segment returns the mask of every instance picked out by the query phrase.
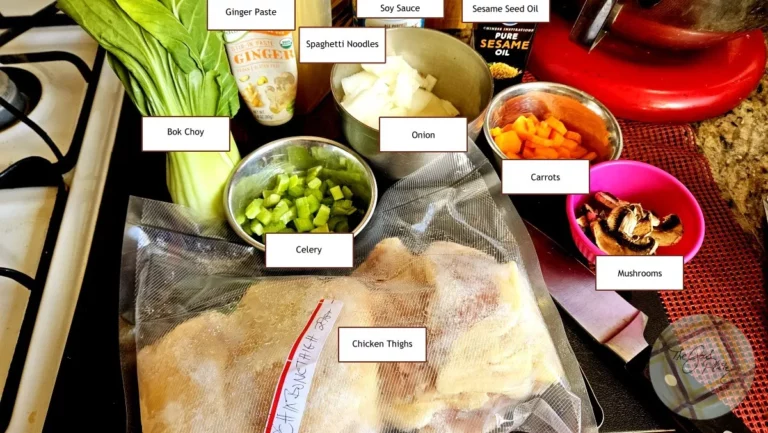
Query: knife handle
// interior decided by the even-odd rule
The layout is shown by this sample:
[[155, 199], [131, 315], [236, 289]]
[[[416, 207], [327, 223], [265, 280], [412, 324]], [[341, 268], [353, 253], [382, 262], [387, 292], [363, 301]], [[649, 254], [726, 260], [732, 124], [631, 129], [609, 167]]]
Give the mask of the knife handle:
[[[666, 409], [670, 417], [684, 433], [752, 433], [752, 431], [737, 417], [731, 412], [723, 416], [714, 419], [704, 420], [693, 420], [676, 414], [666, 408], [663, 403], [659, 402], [659, 406]], [[644, 388], [644, 395], [656, 396], [656, 393], [651, 382], [649, 368], [649, 362], [652, 348], [648, 347], [626, 364], [626, 368], [635, 382]]]

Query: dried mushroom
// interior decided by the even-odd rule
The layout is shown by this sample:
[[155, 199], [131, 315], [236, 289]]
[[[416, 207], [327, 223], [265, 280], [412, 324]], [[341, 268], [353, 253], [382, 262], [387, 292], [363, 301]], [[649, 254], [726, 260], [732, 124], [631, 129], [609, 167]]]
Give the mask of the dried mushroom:
[[594, 195], [595, 207], [587, 203], [581, 206], [577, 214], [577, 223], [591, 240], [604, 252], [611, 255], [654, 255], [659, 247], [665, 247], [674, 245], [679, 242], [683, 235], [683, 228], [682, 223], [678, 216], [673, 214], [667, 216], [660, 220], [653, 212], [644, 209], [641, 204], [624, 201], [607, 192], [599, 192]]

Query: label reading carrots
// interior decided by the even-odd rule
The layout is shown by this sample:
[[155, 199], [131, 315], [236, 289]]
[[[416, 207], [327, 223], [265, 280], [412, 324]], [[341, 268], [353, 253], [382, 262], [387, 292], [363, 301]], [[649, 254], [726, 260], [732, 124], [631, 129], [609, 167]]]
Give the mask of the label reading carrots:
[[502, 188], [503, 194], [514, 195], [539, 194], [589, 194], [589, 161], [585, 160], [503, 160], [502, 165]]

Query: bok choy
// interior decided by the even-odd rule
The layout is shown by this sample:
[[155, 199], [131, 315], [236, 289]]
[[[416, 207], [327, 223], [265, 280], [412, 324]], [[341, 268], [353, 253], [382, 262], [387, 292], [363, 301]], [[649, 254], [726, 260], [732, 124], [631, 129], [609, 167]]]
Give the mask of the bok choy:
[[[239, 108], [238, 89], [230, 71], [221, 32], [207, 31], [207, 0], [59, 0], [58, 7], [71, 17], [107, 50], [109, 63], [124, 85], [127, 93], [143, 116], [234, 116]], [[226, 153], [169, 152], [167, 158], [167, 185], [174, 202], [190, 207], [207, 216], [224, 217], [222, 193], [228, 177], [240, 158], [236, 145], [230, 136], [231, 150]]]

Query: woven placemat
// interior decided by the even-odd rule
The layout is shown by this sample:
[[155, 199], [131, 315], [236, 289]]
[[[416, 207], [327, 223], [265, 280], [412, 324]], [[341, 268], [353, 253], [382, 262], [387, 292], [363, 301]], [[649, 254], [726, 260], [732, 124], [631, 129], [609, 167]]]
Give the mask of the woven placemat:
[[670, 321], [697, 314], [711, 314], [724, 318], [738, 327], [751, 343], [756, 365], [755, 377], [751, 391], [743, 402], [734, 411], [754, 433], [768, 433], [768, 301], [763, 283], [763, 273], [760, 255], [753, 246], [754, 238], [746, 234], [737, 223], [726, 202], [721, 197], [705, 157], [698, 151], [692, 128], [687, 125], [654, 125], [620, 120], [625, 142], [622, 158], [642, 161], [658, 167], [672, 174], [688, 187], [700, 204], [706, 221], [706, 233], [703, 245], [696, 257], [685, 266], [684, 290], [680, 292], [662, 292], [661, 296]]

